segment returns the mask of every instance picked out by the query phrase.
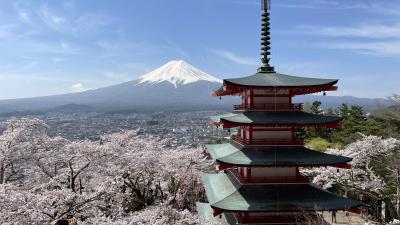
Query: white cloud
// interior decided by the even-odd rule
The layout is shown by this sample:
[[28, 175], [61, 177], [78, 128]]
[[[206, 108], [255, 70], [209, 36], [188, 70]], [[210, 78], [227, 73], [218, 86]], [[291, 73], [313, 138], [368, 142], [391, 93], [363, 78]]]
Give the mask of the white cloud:
[[177, 44], [174, 42], [170, 40], [167, 40], [167, 45], [169, 46], [166, 46], [170, 48], [182, 57], [189, 58], [190, 58], [189, 54], [182, 48]]
[[236, 0], [232, 2], [235, 4], [236, 4], [248, 6], [260, 6], [260, 2], [256, 0], [251, 0], [253, 1], [247, 0]]
[[53, 57], [52, 59], [51, 57], [51, 61], [54, 63], [59, 63], [68, 61], [68, 59], [64, 58], [57, 57]]
[[251, 58], [240, 56], [232, 52], [224, 50], [214, 49], [209, 49], [209, 51], [225, 59], [235, 63], [237, 64], [246, 65], [257, 65], [257, 61], [252, 58]]
[[[400, 23], [392, 24], [363, 24], [355, 26], [299, 26], [290, 32], [305, 34], [315, 35], [335, 38], [335, 40], [329, 41], [322, 41], [313, 44], [310, 46], [321, 48], [336, 49], [351, 50], [358, 53], [382, 56], [400, 56]], [[337, 38], [343, 38], [339, 42]]]
[[95, 43], [96, 45], [104, 50], [111, 51], [115, 50], [117, 47], [115, 43], [112, 43], [108, 41], [104, 40], [100, 40]]
[[359, 53], [383, 56], [400, 56], [400, 39], [395, 41], [370, 42], [332, 42], [326, 43], [316, 44], [317, 47], [320, 47], [334, 49], [339, 49], [352, 50]]
[[0, 38], [7, 38], [19, 36], [16, 33], [17, 26], [14, 24], [3, 24], [1, 25], [0, 26]]
[[107, 15], [102, 14], [98, 13], [86, 13], [81, 16], [75, 20], [76, 27], [80, 30], [90, 30], [97, 29], [97, 28], [109, 25], [114, 22], [115, 19]]
[[343, 2], [341, 2], [333, 0], [330, 1], [326, 0], [304, 0], [300, 2], [297, 0], [288, 0], [282, 3], [272, 4], [279, 7], [290, 8], [297, 8], [318, 9], [346, 9], [363, 8], [367, 5], [361, 4], [349, 1]]
[[394, 24], [390, 25], [382, 24], [364, 24], [357, 26], [349, 27], [331, 26], [333, 27], [325, 26], [327, 27], [317, 26], [300, 26], [295, 29], [297, 33], [299, 32], [309, 34], [315, 34], [324, 36], [337, 37], [362, 38], [369, 38], [373, 39], [384, 38], [400, 38], [400, 24]]
[[376, 13], [386, 15], [400, 15], [400, 1], [382, 1], [360, 0], [345, 0], [347, 1], [339, 0], [302, 0], [300, 4], [298, 0], [288, 0], [286, 1], [273, 4], [273, 6], [289, 8], [298, 8], [315, 9], [338, 10], [362, 10], [367, 11], [372, 13]]
[[61, 41], [60, 44], [61, 48], [65, 50], [69, 48], [69, 47], [68, 43], [67, 43], [63, 41]]
[[114, 82], [126, 82], [134, 79], [130, 75], [123, 73], [107, 72], [105, 72], [104, 75], [105, 78], [109, 79]]
[[56, 54], [57, 54], [57, 57], [60, 57], [60, 54], [65, 55], [75, 55], [80, 54], [85, 50], [78, 46], [73, 46], [69, 43], [67, 43], [63, 41], [38, 41], [30, 39], [24, 39], [20, 46], [18, 46], [22, 48], [18, 49], [25, 54], [34, 53]]
[[75, 84], [74, 84], [70, 87], [71, 91], [76, 92], [81, 92], [87, 90], [89, 90], [81, 83], [77, 83]]
[[38, 13], [42, 21], [50, 27], [57, 30], [61, 29], [61, 26], [64, 24], [68, 23], [67, 19], [61, 16], [57, 15], [45, 5], [39, 11], [39, 13]]
[[30, 18], [30, 16], [26, 11], [22, 10], [21, 9], [18, 13], [19, 19], [24, 22], [30, 24], [32, 24], [32, 22]]

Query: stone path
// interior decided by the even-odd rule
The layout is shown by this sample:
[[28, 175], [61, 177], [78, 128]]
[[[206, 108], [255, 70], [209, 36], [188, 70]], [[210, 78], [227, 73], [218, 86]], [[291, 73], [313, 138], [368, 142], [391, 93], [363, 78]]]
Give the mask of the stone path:
[[[357, 214], [349, 213], [349, 216], [346, 216], [345, 212], [337, 212], [336, 215], [337, 222], [335, 223], [331, 223], [331, 213], [329, 212], [324, 212], [323, 215], [324, 218], [329, 224], [334, 225], [364, 225], [365, 221], [365, 219], [361, 217], [361, 216]], [[378, 224], [371, 221], [368, 223], [371, 225], [375, 225]]]

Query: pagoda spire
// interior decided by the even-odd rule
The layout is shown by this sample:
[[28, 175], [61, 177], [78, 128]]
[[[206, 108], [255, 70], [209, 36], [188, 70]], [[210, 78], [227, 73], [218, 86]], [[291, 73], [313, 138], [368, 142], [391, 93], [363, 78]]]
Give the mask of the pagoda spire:
[[271, 41], [270, 32], [270, 12], [271, 4], [270, 0], [261, 0], [262, 2], [262, 18], [261, 39], [261, 53], [262, 59], [261, 57], [262, 64], [260, 68], [259, 67], [258, 72], [263, 72], [270, 73], [275, 72], [273, 67], [270, 64], [271, 47], [270, 46], [271, 44], [270, 39]]

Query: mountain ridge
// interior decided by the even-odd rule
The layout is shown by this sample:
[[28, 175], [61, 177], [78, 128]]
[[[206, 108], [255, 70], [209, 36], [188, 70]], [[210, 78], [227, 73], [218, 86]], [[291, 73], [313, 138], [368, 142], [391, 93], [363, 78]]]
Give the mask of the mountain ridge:
[[[126, 82], [96, 89], [75, 93], [29, 98], [10, 100], [0, 100], [0, 113], [16, 111], [24, 111], [53, 110], [58, 106], [66, 112], [68, 104], [91, 106], [91, 110], [104, 111], [127, 110], [148, 110], [152, 111], [159, 110], [217, 109], [232, 110], [232, 105], [240, 102], [239, 97], [224, 97], [222, 101], [217, 98], [211, 96], [212, 91], [220, 88], [222, 80], [206, 73], [182, 60], [171, 61], [152, 71], [136, 79]], [[326, 96], [312, 95], [305, 96], [297, 96], [294, 101], [303, 102], [311, 102], [315, 100], [321, 100], [323, 108], [335, 107], [343, 103], [363, 105], [366, 110], [370, 111], [376, 108], [376, 102], [383, 102], [384, 106], [389, 106], [389, 101], [382, 99], [370, 99], [366, 98]]]

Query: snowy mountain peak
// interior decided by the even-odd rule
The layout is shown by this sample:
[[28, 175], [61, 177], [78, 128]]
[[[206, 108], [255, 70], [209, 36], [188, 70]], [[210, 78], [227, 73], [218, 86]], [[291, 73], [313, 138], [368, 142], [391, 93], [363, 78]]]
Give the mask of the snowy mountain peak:
[[222, 80], [208, 74], [198, 69], [186, 62], [182, 60], [175, 61], [171, 61], [167, 63], [159, 68], [140, 77], [139, 78], [139, 84], [155, 84], [160, 83], [166, 81], [173, 84], [177, 89], [178, 85], [184, 85], [195, 82], [200, 81], [205, 81], [222, 83]]

